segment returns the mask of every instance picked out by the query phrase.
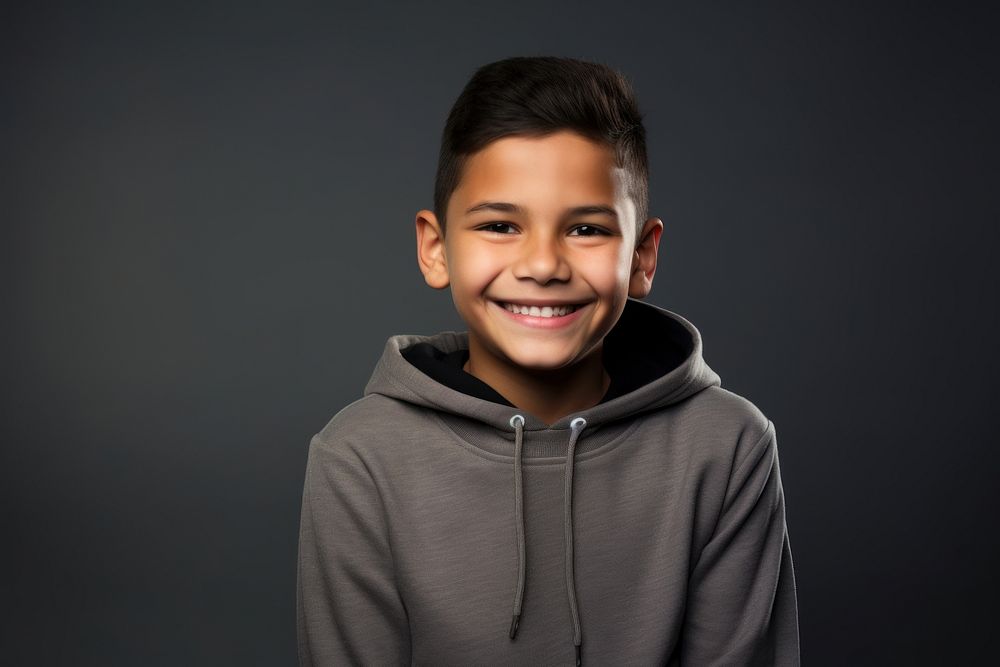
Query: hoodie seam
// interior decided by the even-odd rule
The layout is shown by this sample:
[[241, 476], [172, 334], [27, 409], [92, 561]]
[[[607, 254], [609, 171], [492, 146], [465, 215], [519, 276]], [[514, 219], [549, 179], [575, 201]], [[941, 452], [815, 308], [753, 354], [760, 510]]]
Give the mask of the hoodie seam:
[[[668, 400], [671, 400], [671, 404], [690, 397], [686, 393], [689, 387], [698, 379], [701, 374], [692, 368], [690, 371], [690, 375], [672, 394], [674, 395]], [[675, 398], [681, 396], [684, 398]]]
[[726, 486], [722, 498], [722, 502], [714, 523], [712, 532], [707, 542], [699, 552], [699, 560], [704, 548], [715, 536], [718, 530], [719, 524], [728, 507], [726, 502], [729, 496], [730, 489], [734, 480], [741, 474], [744, 468], [749, 462], [755, 458], [754, 455], [768, 439], [773, 425], [769, 419], [763, 433], [747, 454], [732, 470], [727, 479]]
[[[773, 428], [773, 424], [769, 418], [767, 424], [762, 434], [754, 445], [743, 459], [737, 466], [730, 478], [731, 479], [736, 477], [742, 472], [744, 467], [753, 459], [754, 454], [765, 440], [767, 440], [769, 435]], [[727, 493], [728, 491], [728, 483], [727, 485]]]

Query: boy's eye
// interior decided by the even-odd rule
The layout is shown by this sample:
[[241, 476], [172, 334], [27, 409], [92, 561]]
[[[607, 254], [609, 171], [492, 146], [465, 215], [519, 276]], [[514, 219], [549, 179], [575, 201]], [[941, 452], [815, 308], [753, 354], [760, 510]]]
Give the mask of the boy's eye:
[[492, 228], [501, 227], [510, 227], [510, 223], [502, 222], [496, 222], [494, 223], [490, 223], [486, 225], [479, 227], [478, 229], [486, 231], [492, 231], [498, 233], [504, 233], [498, 231]]
[[592, 233], [582, 234], [584, 236], [605, 235], [608, 233], [603, 229], [594, 225], [584, 224], [585, 225], [580, 225], [575, 228], [574, 227], [574, 231], [579, 230], [587, 230]]
[[[606, 235], [609, 233], [597, 226], [586, 224], [576, 226], [572, 231], [585, 230], [589, 233], [577, 234], [583, 236]], [[493, 229], [498, 227], [505, 228], [511, 227], [511, 223], [503, 222], [494, 222], [477, 228], [481, 230], [504, 234], [504, 232]]]

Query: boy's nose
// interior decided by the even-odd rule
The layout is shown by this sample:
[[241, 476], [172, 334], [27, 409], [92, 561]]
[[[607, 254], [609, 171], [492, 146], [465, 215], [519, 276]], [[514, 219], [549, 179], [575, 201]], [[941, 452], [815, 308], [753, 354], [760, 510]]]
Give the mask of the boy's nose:
[[571, 268], [564, 254], [565, 249], [561, 247], [557, 240], [549, 238], [536, 238], [525, 243], [522, 252], [513, 271], [514, 275], [519, 278], [531, 278], [543, 284], [553, 279], [562, 280], [568, 280], [571, 276]]

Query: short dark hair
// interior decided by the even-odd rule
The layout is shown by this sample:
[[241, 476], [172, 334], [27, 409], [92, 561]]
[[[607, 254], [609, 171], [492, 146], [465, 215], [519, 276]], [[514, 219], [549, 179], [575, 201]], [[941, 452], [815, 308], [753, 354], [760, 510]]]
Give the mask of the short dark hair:
[[444, 234], [446, 230], [446, 209], [450, 197], [459, 184], [467, 158], [493, 141], [508, 136], [543, 136], [562, 130], [571, 130], [614, 149], [616, 166], [624, 168], [629, 176], [627, 189], [636, 206], [636, 244], [648, 213], [648, 162], [644, 128], [631, 83], [625, 75], [606, 64], [563, 57], [539, 56], [509, 58], [484, 65], [477, 69], [453, 105], [443, 131], [434, 192], [434, 211]]

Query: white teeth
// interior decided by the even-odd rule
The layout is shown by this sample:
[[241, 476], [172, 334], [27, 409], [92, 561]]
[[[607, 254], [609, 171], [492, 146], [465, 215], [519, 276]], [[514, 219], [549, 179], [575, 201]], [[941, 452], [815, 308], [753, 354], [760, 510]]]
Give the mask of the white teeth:
[[564, 316], [577, 310], [579, 306], [564, 306], [554, 307], [546, 306], [542, 307], [505, 303], [504, 308], [511, 312], [518, 314], [529, 315], [535, 317], [543, 317], [547, 318]]

